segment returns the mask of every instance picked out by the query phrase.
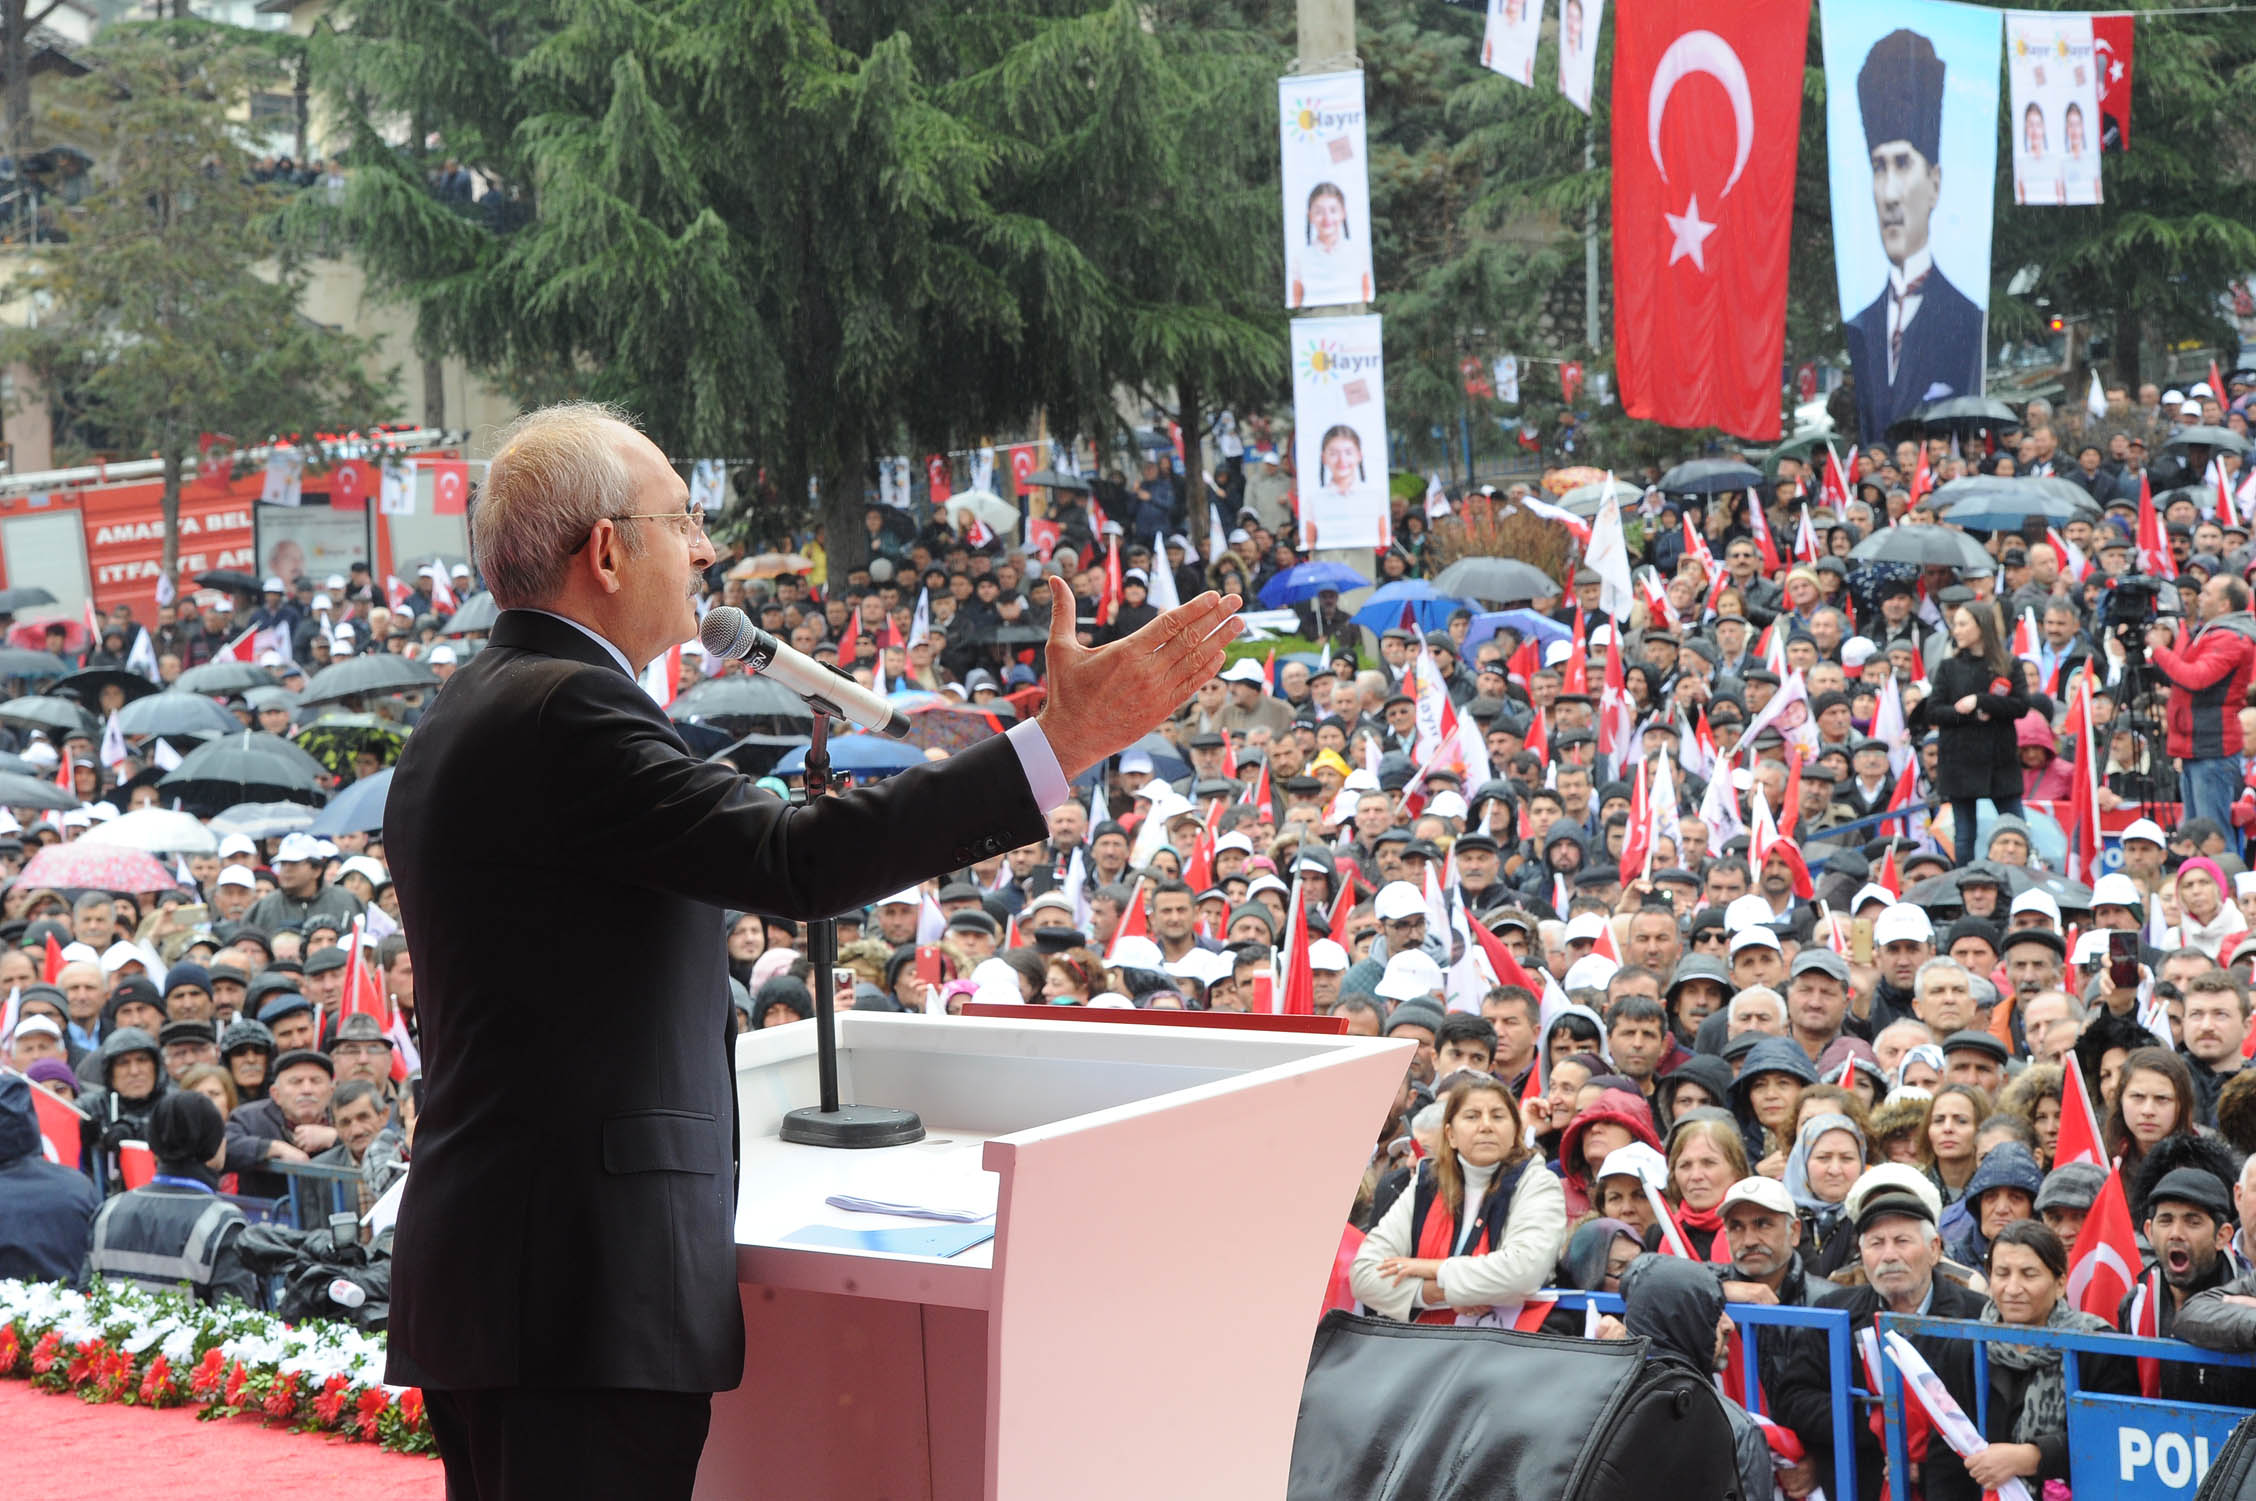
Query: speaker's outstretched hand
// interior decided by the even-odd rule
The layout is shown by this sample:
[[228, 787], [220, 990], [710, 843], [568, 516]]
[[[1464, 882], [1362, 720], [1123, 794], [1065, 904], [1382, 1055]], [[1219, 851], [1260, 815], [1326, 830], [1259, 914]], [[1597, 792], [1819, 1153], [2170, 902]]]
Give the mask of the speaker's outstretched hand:
[[1095, 649], [1081, 646], [1076, 637], [1076, 603], [1069, 585], [1054, 575], [1048, 579], [1052, 622], [1046, 652], [1048, 698], [1038, 720], [1068, 780], [1151, 732], [1222, 668], [1225, 646], [1239, 634], [1243, 624], [1236, 616], [1240, 598], [1208, 592], [1165, 613], [1124, 639]]

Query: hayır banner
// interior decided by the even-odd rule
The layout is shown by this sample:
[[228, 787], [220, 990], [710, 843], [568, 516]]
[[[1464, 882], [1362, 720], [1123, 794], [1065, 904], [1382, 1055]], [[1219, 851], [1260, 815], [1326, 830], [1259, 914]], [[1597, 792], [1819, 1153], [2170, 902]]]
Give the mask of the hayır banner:
[[1300, 497], [1301, 545], [1307, 548], [1382, 548], [1390, 544], [1389, 469], [1380, 316], [1296, 319], [1293, 323], [1294, 457]]

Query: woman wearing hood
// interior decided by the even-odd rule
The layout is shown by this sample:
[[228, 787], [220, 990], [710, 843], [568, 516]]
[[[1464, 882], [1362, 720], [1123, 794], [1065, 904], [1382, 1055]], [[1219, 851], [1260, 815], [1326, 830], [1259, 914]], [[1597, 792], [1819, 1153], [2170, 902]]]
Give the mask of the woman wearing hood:
[[1784, 1185], [1803, 1221], [1802, 1254], [1808, 1276], [1825, 1279], [1858, 1258], [1853, 1222], [1846, 1210], [1847, 1195], [1867, 1165], [1868, 1146], [1865, 1134], [1847, 1114], [1828, 1113], [1811, 1116], [1802, 1126], [1785, 1168]]
[[[146, 1139], [151, 1112], [169, 1088], [161, 1051], [155, 1037], [137, 1026], [122, 1026], [108, 1034], [96, 1055], [100, 1061], [100, 1086], [82, 1090], [76, 1105], [86, 1118], [81, 1129], [82, 1162], [91, 1177], [96, 1162], [114, 1153], [121, 1141]], [[114, 1162], [109, 1164], [115, 1184]]]
[[2035, 1218], [2035, 1200], [2045, 1176], [2031, 1151], [2017, 1141], [2007, 1140], [1994, 1145], [1981, 1159], [1960, 1203], [1966, 1208], [1965, 1231], [1950, 1242], [1945, 1254], [1966, 1266], [1979, 1267], [1986, 1265], [1995, 1236], [2011, 1223]]
[[1703, 1107], [1728, 1108], [1733, 1078], [1730, 1063], [1712, 1054], [1694, 1053], [1656, 1081], [1653, 1102], [1659, 1125], [1664, 1129], [1672, 1125], [1685, 1111]]
[[2073, 767], [2059, 756], [2050, 721], [2042, 711], [2032, 709], [2017, 722], [2016, 730], [2019, 758], [2022, 769], [2024, 799], [2045, 801], [2064, 800], [2072, 797], [2074, 782]]
[[1731, 1088], [1731, 1109], [1740, 1127], [1748, 1159], [1760, 1174], [1782, 1180], [1787, 1156], [1794, 1142], [1800, 1095], [1805, 1088], [1818, 1082], [1817, 1074], [1802, 1046], [1790, 1038], [1764, 1038], [1750, 1050]]
[[1659, 1152], [1661, 1141], [1653, 1126], [1650, 1109], [1643, 1097], [1618, 1089], [1606, 1089], [1592, 1104], [1575, 1115], [1562, 1132], [1557, 1168], [1564, 1191], [1569, 1222], [1576, 1221], [1596, 1208], [1594, 1189], [1600, 1167], [1613, 1151], [1639, 1141]]

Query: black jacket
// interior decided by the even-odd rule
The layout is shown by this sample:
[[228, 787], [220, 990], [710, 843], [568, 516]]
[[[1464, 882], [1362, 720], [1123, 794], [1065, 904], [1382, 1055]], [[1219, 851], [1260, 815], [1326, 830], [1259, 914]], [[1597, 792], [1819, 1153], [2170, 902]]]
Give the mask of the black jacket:
[[[1822, 1477], [1833, 1475], [1831, 1388], [1825, 1337], [1817, 1330], [1794, 1330], [1789, 1336], [1791, 1350], [1779, 1388], [1769, 1390], [1773, 1418], [1798, 1433]], [[1976, 1411], [1971, 1342], [1913, 1336], [1912, 1341], [1968, 1415]], [[1980, 1501], [1981, 1490], [1966, 1473], [1963, 1463], [1939, 1437], [1929, 1443], [1925, 1468], [1925, 1501]], [[1880, 1442], [1859, 1413], [1853, 1425], [1861, 1501], [1876, 1501], [1883, 1481], [1884, 1459]], [[1939, 1318], [1978, 1319], [1989, 1300], [1938, 1272], [1934, 1277], [1930, 1315]], [[1867, 1284], [1833, 1291], [1816, 1300], [1819, 1307], [1848, 1309], [1852, 1318], [1852, 1332], [1871, 1326], [1883, 1305], [1879, 1293]]]
[[1844, 326], [1845, 341], [1855, 379], [1860, 441], [1868, 444], [1883, 441], [1887, 428], [1925, 400], [1981, 393], [1985, 312], [1945, 278], [1939, 266], [1931, 266], [1925, 275], [1923, 295], [1914, 317], [1902, 330], [1902, 346], [1893, 381], [1888, 369], [1890, 288], [1883, 286], [1878, 297]]
[[[1042, 839], [1047, 827], [1006, 736], [806, 808], [789, 808], [728, 765], [690, 755], [665, 715], [597, 642], [565, 621], [505, 610], [482, 650], [435, 702], [397, 765], [386, 834], [416, 970], [426, 1094], [395, 1237], [388, 1380], [437, 1388], [599, 1386], [701, 1392], [734, 1388], [742, 1376], [743, 1332], [734, 1230], [736, 1085], [722, 920], [725, 909], [807, 920], [861, 906], [930, 876]], [[636, 1026], [616, 1026], [621, 998], [632, 997]]]
[[101, 1201], [92, 1184], [83, 1175], [43, 1159], [39, 1127], [29, 1091], [37, 1087], [19, 1074], [0, 1075], [0, 1279], [61, 1280], [76, 1275], [85, 1251], [90, 1224]]
[[[1932, 691], [1915, 706], [1910, 717], [1912, 725], [1938, 729], [1940, 740], [1936, 792], [1943, 799], [2020, 798], [2024, 782], [2018, 756], [2017, 723], [2030, 709], [2016, 662], [2002, 674], [1992, 674], [1978, 658], [1956, 654], [1943, 658], [1932, 675]], [[1970, 693], [1977, 698], [1977, 714], [1961, 716], [1954, 705]]]

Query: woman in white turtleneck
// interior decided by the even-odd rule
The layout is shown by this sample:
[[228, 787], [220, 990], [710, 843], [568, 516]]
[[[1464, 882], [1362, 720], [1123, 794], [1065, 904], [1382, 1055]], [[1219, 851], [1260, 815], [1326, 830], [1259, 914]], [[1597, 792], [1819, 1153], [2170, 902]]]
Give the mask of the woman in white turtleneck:
[[1502, 1084], [1483, 1082], [1459, 1086], [1445, 1100], [1441, 1152], [1420, 1166], [1416, 1180], [1371, 1231], [1351, 1264], [1350, 1281], [1355, 1294], [1371, 1312], [1398, 1319], [1445, 1323], [1477, 1317], [1500, 1305], [1516, 1304], [1542, 1286], [1554, 1268], [1567, 1234], [1564, 1192], [1556, 1176], [1524, 1146], [1516, 1104]]

